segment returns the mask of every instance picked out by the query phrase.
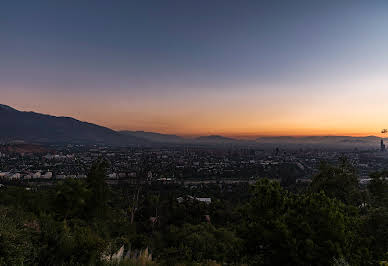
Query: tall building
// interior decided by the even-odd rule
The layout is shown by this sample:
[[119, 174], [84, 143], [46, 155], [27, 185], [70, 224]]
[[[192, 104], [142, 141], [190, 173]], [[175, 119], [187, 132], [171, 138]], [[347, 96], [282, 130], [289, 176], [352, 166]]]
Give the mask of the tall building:
[[385, 143], [384, 145], [384, 141], [385, 140], [381, 139], [381, 145], [380, 150], [383, 152], [387, 151], [386, 150]]

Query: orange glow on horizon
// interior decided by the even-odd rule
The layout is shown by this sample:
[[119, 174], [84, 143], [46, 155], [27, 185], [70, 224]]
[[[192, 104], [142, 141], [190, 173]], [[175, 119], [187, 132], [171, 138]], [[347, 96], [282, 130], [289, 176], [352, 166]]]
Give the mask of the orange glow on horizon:
[[333, 80], [322, 84], [308, 83], [293, 87], [279, 85], [275, 87], [247, 85], [242, 94], [240, 90], [210, 90], [200, 94], [194, 89], [187, 89], [173, 94], [147, 95], [133, 95], [129, 90], [115, 93], [105, 91], [90, 95], [87, 91], [80, 90], [75, 97], [73, 92], [68, 90], [54, 91], [38, 94], [33, 90], [20, 88], [0, 88], [2, 95], [1, 103], [9, 105], [21, 111], [31, 111], [59, 116], [67, 116], [117, 130], [133, 130], [155, 132], [191, 137], [203, 135], [221, 135], [229, 137], [252, 138], [263, 136], [385, 136], [380, 130], [388, 127], [388, 109], [386, 104], [388, 97], [388, 78], [384, 76], [372, 76], [358, 80]]

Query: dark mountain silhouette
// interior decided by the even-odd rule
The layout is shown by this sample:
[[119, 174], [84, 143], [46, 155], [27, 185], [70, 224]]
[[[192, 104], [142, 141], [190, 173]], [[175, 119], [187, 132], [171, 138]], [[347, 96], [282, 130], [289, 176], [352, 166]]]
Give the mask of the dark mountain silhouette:
[[269, 146], [281, 144], [296, 146], [300, 145], [334, 147], [378, 147], [380, 138], [375, 136], [360, 137], [340, 136], [318, 136], [296, 137], [285, 136], [275, 137], [262, 137], [255, 140], [256, 141], [234, 139], [218, 135], [202, 136], [193, 139], [181, 137], [176, 135], [163, 134], [151, 132], [137, 131], [122, 131], [118, 132], [108, 128], [85, 122], [80, 121], [70, 117], [59, 117], [31, 112], [19, 111], [9, 106], [0, 104], [0, 143], [20, 141], [31, 143], [50, 144], [54, 143], [73, 144], [93, 144], [128, 145], [176, 144], [213, 145], [242, 145], [255, 146], [260, 145]]
[[70, 117], [60, 117], [32, 112], [19, 111], [6, 105], [0, 105], [0, 122], [1, 126], [0, 135], [0, 142], [8, 142], [23, 141], [29, 143], [40, 143], [45, 144], [60, 143], [83, 144], [99, 144], [122, 145], [138, 145], [163, 144], [214, 144], [237, 143], [240, 141], [234, 139], [221, 136], [204, 136], [194, 139], [185, 138], [175, 135], [163, 134], [151, 132], [137, 131], [117, 131], [90, 123], [80, 121]]
[[156, 143], [172, 143], [174, 144], [189, 143], [192, 141], [191, 140], [175, 135], [157, 133], [153, 132], [137, 131], [120, 131], [121, 134], [140, 138]]
[[136, 131], [122, 131], [119, 133], [123, 134], [137, 137], [142, 138], [154, 143], [182, 144], [245, 144], [246, 141], [226, 137], [218, 135], [202, 136], [195, 138], [185, 138], [180, 136], [168, 134], [164, 134], [152, 132]]
[[245, 142], [240, 140], [239, 140], [222, 136], [218, 135], [211, 135], [207, 136], [201, 136], [195, 139], [199, 142], [201, 143], [205, 143], [222, 144], [232, 144], [236, 143]]
[[102, 144], [120, 145], [143, 144], [148, 141], [134, 136], [126, 136], [108, 128], [85, 122], [80, 121], [69, 117], [59, 117], [31, 112], [19, 111], [8, 106], [4, 105], [0, 105], [0, 140], [4, 142], [19, 140], [31, 143], [59, 143]]
[[256, 139], [257, 143], [268, 144], [270, 143], [275, 144], [285, 144], [316, 145], [337, 146], [335, 145], [344, 146], [352, 146], [356, 145], [377, 147], [381, 138], [374, 136], [359, 137], [345, 136], [310, 136], [302, 137], [282, 136], [277, 137], [261, 137]]

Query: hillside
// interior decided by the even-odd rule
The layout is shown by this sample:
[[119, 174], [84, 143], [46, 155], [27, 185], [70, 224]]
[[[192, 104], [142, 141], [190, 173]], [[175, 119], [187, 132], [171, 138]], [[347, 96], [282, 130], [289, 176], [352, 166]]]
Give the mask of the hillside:
[[167, 143], [176, 144], [187, 143], [191, 141], [189, 140], [184, 138], [176, 135], [164, 134], [152, 132], [138, 131], [120, 131], [120, 133], [127, 136], [131, 136], [144, 139], [155, 143]]
[[0, 105], [0, 122], [1, 126], [0, 135], [0, 141], [5, 142], [20, 140], [31, 143], [56, 143], [93, 144], [130, 145], [143, 144], [148, 141], [134, 136], [123, 135], [111, 129], [90, 123], [84, 122], [68, 117], [59, 117], [32, 112], [25, 112], [17, 110], [5, 105]]

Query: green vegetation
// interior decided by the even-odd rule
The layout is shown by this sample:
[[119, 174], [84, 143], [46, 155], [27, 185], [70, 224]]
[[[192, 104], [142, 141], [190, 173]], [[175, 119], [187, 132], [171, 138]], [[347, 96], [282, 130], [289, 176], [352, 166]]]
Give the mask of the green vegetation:
[[[296, 193], [291, 192], [274, 181], [263, 179], [253, 186], [237, 185], [228, 193], [216, 185], [209, 185], [196, 191], [178, 185], [133, 185], [107, 186], [104, 179], [107, 163], [101, 160], [92, 165], [87, 180], [67, 180], [51, 187], [27, 190], [23, 187], [9, 186], [0, 190], [0, 265], [241, 265], [376, 265], [388, 259], [388, 171], [371, 174], [372, 181], [367, 188], [359, 188], [356, 173], [350, 163], [343, 159], [338, 165], [323, 164], [309, 187]], [[179, 196], [194, 195], [212, 197], [212, 204], [207, 204], [185, 196], [181, 202], [176, 201]]]

